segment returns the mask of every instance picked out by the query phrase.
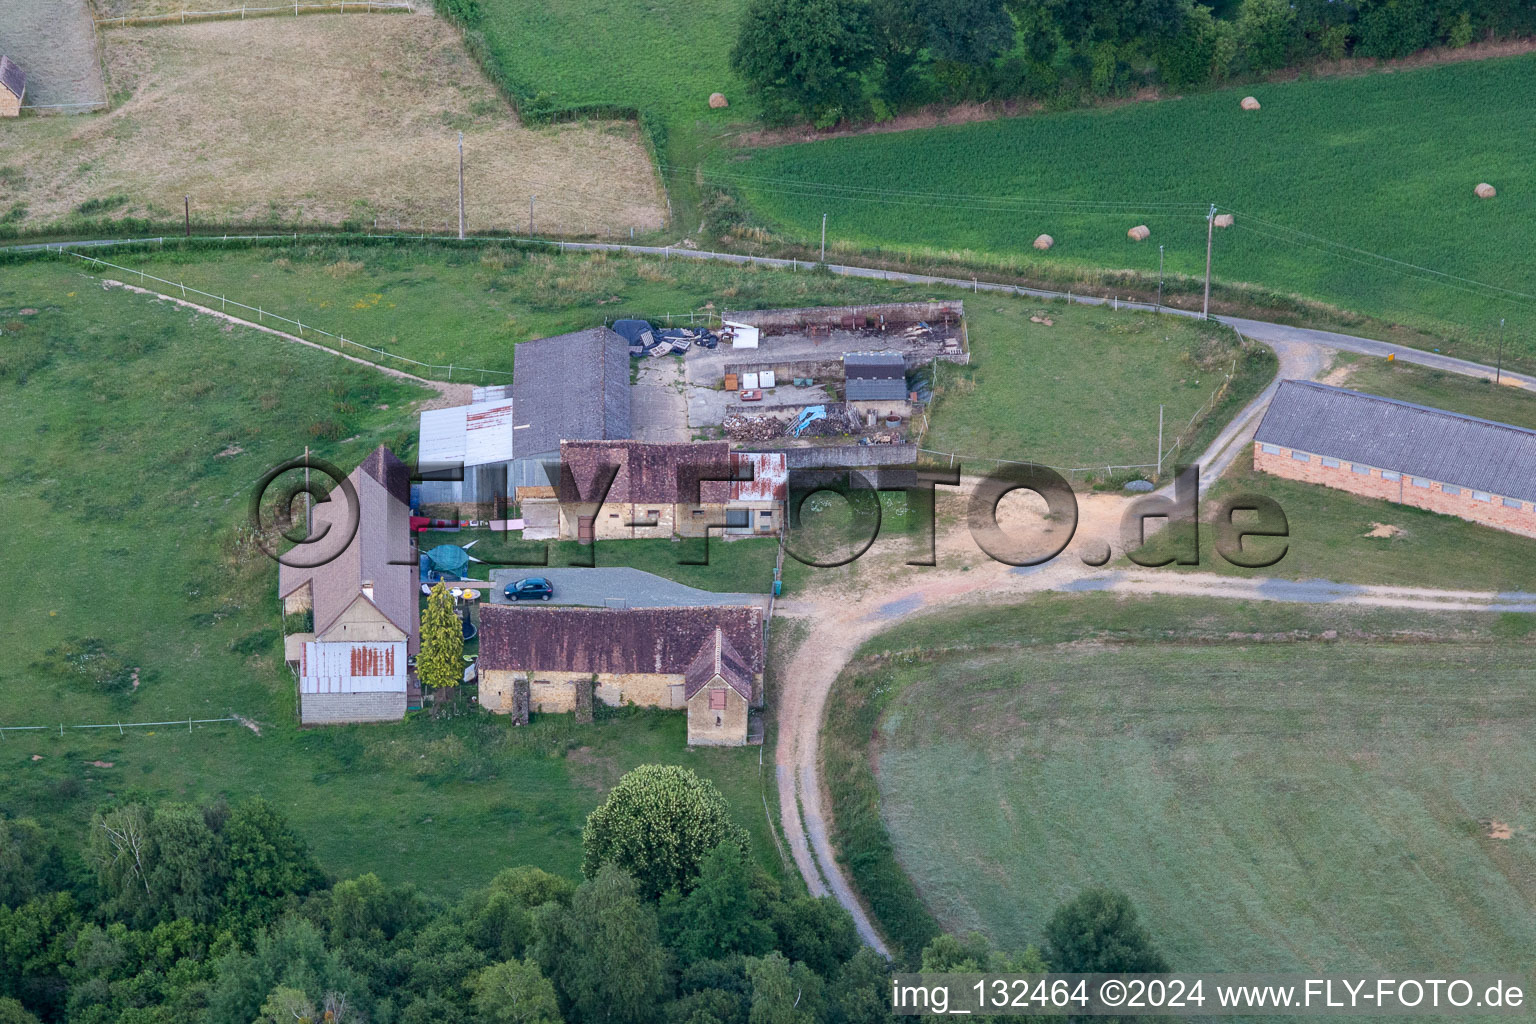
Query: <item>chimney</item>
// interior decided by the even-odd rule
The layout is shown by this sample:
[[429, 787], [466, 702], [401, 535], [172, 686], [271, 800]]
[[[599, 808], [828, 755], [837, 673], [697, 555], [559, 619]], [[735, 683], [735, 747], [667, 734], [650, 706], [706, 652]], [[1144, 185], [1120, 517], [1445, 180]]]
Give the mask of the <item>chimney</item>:
[[374, 580], [363, 580], [361, 587], [361, 591], [364, 597], [371, 601], [374, 599]]

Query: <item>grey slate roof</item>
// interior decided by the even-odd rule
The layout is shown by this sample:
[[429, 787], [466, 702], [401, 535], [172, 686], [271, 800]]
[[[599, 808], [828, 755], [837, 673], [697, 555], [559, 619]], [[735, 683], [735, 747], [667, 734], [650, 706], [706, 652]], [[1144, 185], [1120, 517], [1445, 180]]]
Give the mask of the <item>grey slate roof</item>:
[[613, 440], [631, 437], [628, 345], [622, 337], [605, 326], [518, 344], [514, 351], [513, 407], [514, 411], [513, 451], [517, 460], [558, 452], [560, 440]]
[[1536, 501], [1536, 431], [1423, 406], [1305, 381], [1283, 380], [1255, 435], [1258, 442], [1395, 471], [1411, 476], [1488, 492], [1497, 496]]
[[904, 357], [899, 353], [849, 353], [844, 356], [845, 384], [845, 396], [847, 400], [904, 400], [907, 396]]
[[22, 69], [7, 57], [0, 55], [0, 86], [4, 87], [19, 99], [24, 98], [26, 80], [26, 76]]

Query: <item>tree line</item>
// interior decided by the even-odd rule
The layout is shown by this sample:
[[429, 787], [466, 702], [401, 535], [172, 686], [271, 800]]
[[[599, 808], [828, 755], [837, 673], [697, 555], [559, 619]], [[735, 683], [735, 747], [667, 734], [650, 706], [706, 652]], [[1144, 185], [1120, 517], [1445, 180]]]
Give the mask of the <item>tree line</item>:
[[768, 119], [780, 123], [808, 120], [823, 128], [845, 120], [884, 119], [925, 104], [1021, 99], [1066, 103], [1129, 94], [1148, 85], [1181, 90], [1246, 78], [1317, 60], [1402, 57], [1435, 46], [1462, 47], [1479, 40], [1536, 34], [1536, 6], [1517, 0], [749, 0], [730, 62], [760, 96]]
[[[456, 901], [431, 900], [410, 885], [388, 885], [374, 874], [338, 881], [326, 878], [300, 836], [274, 807], [258, 797], [238, 804], [117, 803], [95, 814], [82, 855], [68, 854], [31, 819], [0, 819], [0, 1024], [598, 1024], [889, 1024], [889, 962], [861, 943], [849, 915], [833, 900], [788, 893], [756, 865], [718, 790], [682, 767], [644, 766], [624, 777], [586, 824], [581, 883], [532, 867], [513, 867]], [[1002, 954], [978, 938], [938, 937], [920, 955], [926, 970], [1163, 970], [1167, 966], [1122, 895], [1091, 889], [1062, 907], [1046, 928], [1044, 949]]]

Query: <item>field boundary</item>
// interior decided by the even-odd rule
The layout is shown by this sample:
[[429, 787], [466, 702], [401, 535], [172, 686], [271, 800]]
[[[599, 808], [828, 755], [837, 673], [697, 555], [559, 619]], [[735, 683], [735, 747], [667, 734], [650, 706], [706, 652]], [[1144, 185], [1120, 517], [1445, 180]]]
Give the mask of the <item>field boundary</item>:
[[118, 722], [97, 724], [18, 726], [0, 726], [0, 741], [6, 732], [53, 732], [56, 728], [62, 737], [65, 730], [118, 729], [121, 735], [127, 728], [181, 726], [185, 724], [190, 732], [193, 725], [249, 721], [237, 715], [228, 717], [212, 719], [193, 719], [152, 722]]
[[[252, 326], [265, 327], [264, 319], [268, 317], [297, 326], [300, 340], [309, 343], [304, 337], [306, 326], [310, 332], [334, 339], [340, 344], [334, 350], [344, 355], [347, 345], [431, 371], [447, 370], [447, 380], [452, 382], [455, 369], [462, 374], [479, 374], [482, 379], [488, 374], [512, 378], [511, 371], [427, 363], [361, 343], [288, 317], [266, 310], [262, 307], [252, 307], [241, 302], [186, 286], [184, 282], [167, 280], [144, 272], [75, 252], [66, 254], [96, 265], [111, 268], [129, 274], [137, 274], [142, 282], [150, 281], [179, 289], [183, 299], [195, 295], [219, 302], [221, 314], [230, 306], [257, 313], [257, 322]], [[357, 360], [374, 366], [367, 360]], [[318, 345], [324, 349], [332, 346]]]
[[352, 13], [397, 12], [415, 13], [413, 0], [324, 0], [324, 2], [303, 2], [276, 6], [246, 7], [207, 11], [182, 11], [153, 15], [134, 15], [93, 19], [97, 28], [145, 25], [182, 24], [192, 21], [274, 16], [325, 13], [349, 13], [349, 5]]

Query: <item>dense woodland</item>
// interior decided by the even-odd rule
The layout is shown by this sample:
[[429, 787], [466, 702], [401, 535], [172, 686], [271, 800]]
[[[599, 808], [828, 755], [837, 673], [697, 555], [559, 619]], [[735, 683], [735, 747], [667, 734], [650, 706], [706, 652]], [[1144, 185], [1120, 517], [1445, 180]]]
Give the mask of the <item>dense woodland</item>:
[[1127, 95], [1149, 85], [1181, 90], [1259, 76], [1283, 68], [1345, 58], [1400, 58], [1430, 47], [1463, 47], [1476, 41], [1536, 34], [1536, 5], [1514, 0], [990, 0], [749, 0], [731, 64], [761, 95], [768, 118], [781, 122], [808, 119], [823, 127], [845, 120], [882, 119], [923, 104], [1022, 99], [1070, 104], [1090, 98]]
[[[456, 902], [434, 903], [409, 886], [388, 886], [375, 875], [329, 880], [280, 812], [260, 798], [233, 805], [119, 803], [96, 813], [80, 853], [25, 819], [0, 819], [0, 1024], [68, 1021], [77, 1024], [285, 1024], [326, 1021], [336, 1024], [549, 1024], [605, 1021], [650, 1024], [866, 1024], [887, 1020], [889, 962], [860, 943], [850, 917], [833, 901], [786, 893], [755, 866], [719, 792], [683, 767], [642, 766], [621, 780], [584, 830], [584, 880], [579, 884], [533, 867], [512, 867]], [[1046, 929], [1046, 955], [1065, 969], [1160, 969], [1165, 966], [1122, 896], [1090, 890], [1062, 908]], [[939, 937], [921, 954], [921, 964], [932, 970], [1042, 970], [1046, 961], [1032, 948], [1017, 956], [999, 955], [978, 938]]]

